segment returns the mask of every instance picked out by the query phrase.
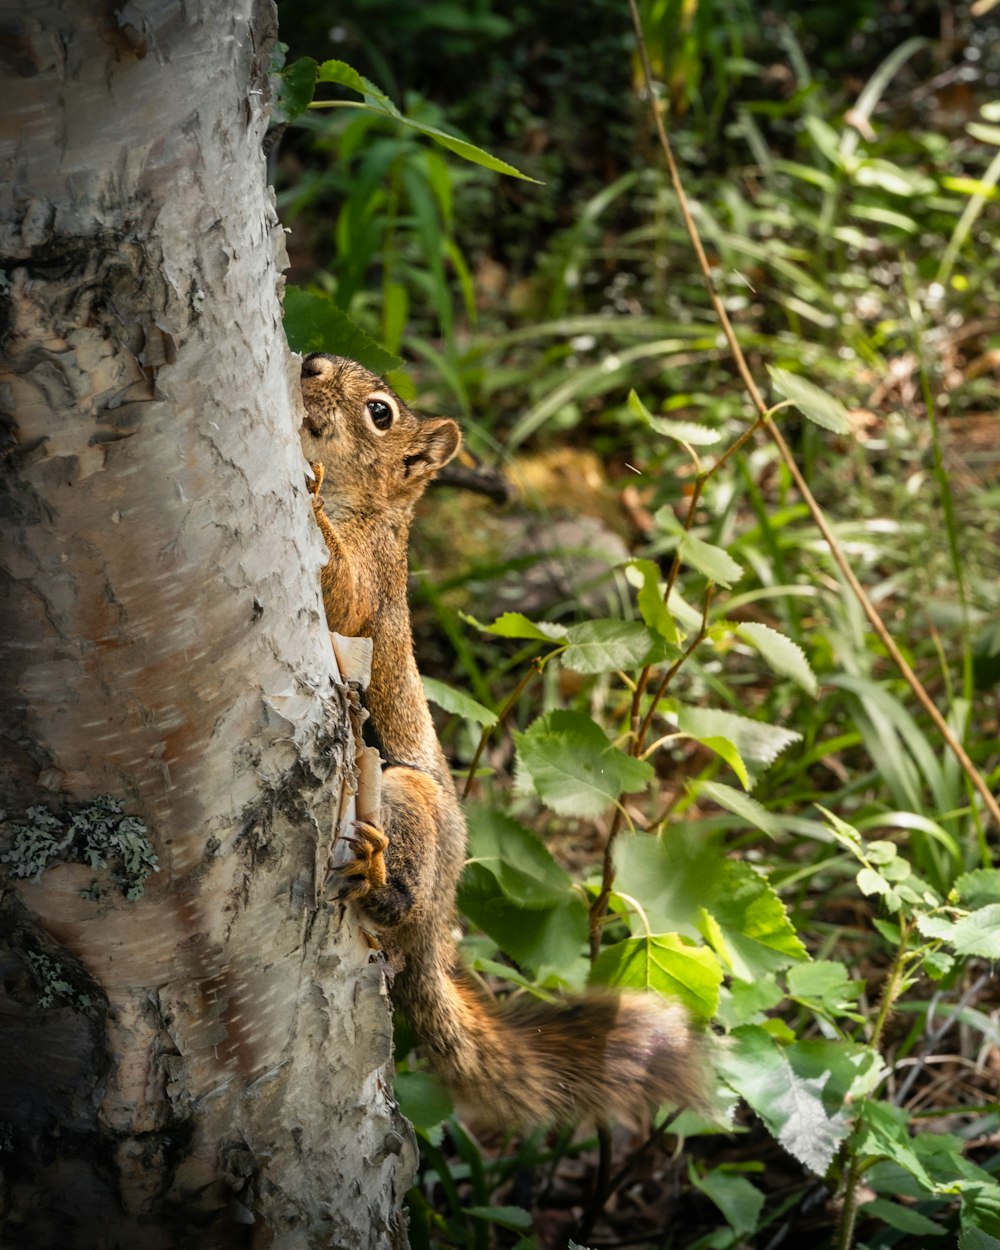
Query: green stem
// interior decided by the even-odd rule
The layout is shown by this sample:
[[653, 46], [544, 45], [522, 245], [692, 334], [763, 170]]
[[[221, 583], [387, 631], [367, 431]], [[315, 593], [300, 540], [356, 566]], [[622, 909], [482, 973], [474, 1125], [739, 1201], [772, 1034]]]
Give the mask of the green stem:
[[[879, 1053], [885, 1028], [898, 995], [908, 959], [907, 946], [914, 927], [913, 922], [901, 924], [900, 941], [885, 984], [869, 1043]], [[848, 1162], [843, 1181], [843, 1204], [841, 1210], [835, 1250], [852, 1250], [857, 1215], [859, 1183], [863, 1168], [856, 1154], [849, 1154]], [[858, 1113], [864, 1108], [864, 1099]]]

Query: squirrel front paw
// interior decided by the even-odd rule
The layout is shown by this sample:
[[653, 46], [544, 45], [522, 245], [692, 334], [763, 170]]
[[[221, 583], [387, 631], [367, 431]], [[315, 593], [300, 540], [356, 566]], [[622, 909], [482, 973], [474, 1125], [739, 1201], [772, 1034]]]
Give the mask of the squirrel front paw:
[[384, 853], [388, 845], [388, 839], [382, 829], [366, 821], [355, 821], [353, 833], [344, 835], [343, 839], [351, 848], [351, 858], [336, 866], [334, 873], [340, 883], [334, 887], [334, 895], [340, 900], [361, 899], [373, 890], [386, 886], [387, 876]]

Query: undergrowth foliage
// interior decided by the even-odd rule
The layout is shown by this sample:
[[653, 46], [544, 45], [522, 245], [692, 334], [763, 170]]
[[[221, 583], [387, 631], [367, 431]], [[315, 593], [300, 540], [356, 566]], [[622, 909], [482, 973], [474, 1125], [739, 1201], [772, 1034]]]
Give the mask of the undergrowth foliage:
[[[330, 268], [313, 289], [290, 294], [287, 325], [293, 346], [343, 352], [388, 372], [402, 343], [432, 365], [439, 388], [464, 410], [517, 390], [530, 401], [504, 428], [472, 425], [473, 446], [519, 448], [554, 430], [565, 440], [586, 426], [597, 449], [641, 468], [648, 519], [638, 550], [608, 568], [608, 611], [468, 611], [483, 568], [451, 579], [467, 610], [428, 584], [423, 591], [455, 649], [467, 688], [427, 676], [426, 695], [460, 727], [453, 746], [467, 760], [469, 851], [458, 904], [472, 925], [463, 950], [473, 973], [535, 995], [592, 984], [644, 990], [682, 1001], [702, 1028], [720, 1035], [716, 1116], [661, 1109], [651, 1140], [682, 1139], [688, 1162], [674, 1175], [695, 1210], [672, 1243], [689, 1247], [792, 1244], [820, 1202], [831, 1204], [819, 1245], [922, 1246], [937, 1240], [971, 1250], [1000, 1246], [1000, 1157], [988, 1147], [1000, 1124], [995, 1092], [1000, 1036], [989, 976], [1000, 951], [1000, 871], [992, 865], [988, 806], [891, 665], [765, 437], [772, 423], [784, 432], [868, 589], [892, 612], [893, 633], [931, 688], [950, 730], [995, 791], [1000, 764], [980, 725], [996, 723], [989, 662], [1000, 650], [989, 624], [999, 604], [988, 551], [970, 541], [990, 509], [989, 492], [958, 494], [947, 471], [940, 408], [973, 412], [988, 394], [982, 371], [946, 392], [941, 379], [949, 323], [996, 294], [996, 267], [976, 266], [976, 229], [997, 194], [1000, 104], [987, 104], [952, 149], [939, 135], [916, 133], [909, 151], [873, 123], [884, 95], [926, 47], [910, 38], [875, 69], [846, 114], [830, 105], [790, 30], [782, 36], [798, 89], [781, 107], [737, 102], [730, 134], [752, 154], [754, 188], [701, 184], [693, 215], [716, 256], [713, 274], [741, 345], [770, 383], [770, 408], [754, 413], [735, 389], [714, 319], [687, 254], [665, 179], [645, 168], [625, 172], [582, 209], [541, 260], [547, 318], [476, 337], [471, 271], [459, 243], [460, 176], [429, 142], [507, 176], [518, 172], [450, 132], [417, 100], [402, 114], [385, 93], [342, 62], [297, 61], [280, 71], [286, 121], [304, 112], [318, 81], [361, 96], [334, 105], [355, 118], [315, 132], [336, 152], [343, 196]], [[398, 1095], [424, 1146], [425, 1181], [410, 1197], [414, 1246], [555, 1245], [516, 1196], [515, 1176], [594, 1152], [593, 1141], [534, 1137], [488, 1151], [461, 1124], [401, 1034]], [[608, 1198], [644, 1155], [641, 1149], [615, 1173], [603, 1133], [597, 1179], [572, 1235], [588, 1239]], [[615, 228], [616, 271], [596, 309], [587, 299], [588, 276], [608, 263], [607, 223], [627, 205], [628, 224]], [[775, 156], [764, 123], [775, 120], [795, 135]], [[300, 185], [285, 200], [307, 213], [310, 189]], [[430, 314], [411, 334], [414, 291]], [[763, 1173], [772, 1160], [792, 1180], [781, 1186]], [[381, 278], [380, 300], [365, 292], [373, 268]], [[578, 842], [599, 848], [579, 871]], [[731, 91], [747, 72], [730, 64]], [[952, 1083], [934, 1082], [943, 1058]]]

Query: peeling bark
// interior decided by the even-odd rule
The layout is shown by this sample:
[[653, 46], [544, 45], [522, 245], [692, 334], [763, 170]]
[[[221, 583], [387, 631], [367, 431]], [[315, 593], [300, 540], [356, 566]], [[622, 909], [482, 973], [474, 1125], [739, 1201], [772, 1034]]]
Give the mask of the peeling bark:
[[[266, 184], [261, 149], [274, 12], [267, 0], [131, 0], [121, 5], [0, 0], [4, 110], [0, 111], [1, 406], [3, 411], [0, 681], [6, 697], [0, 733], [0, 792], [6, 813], [0, 869], [0, 1209], [4, 1247], [386, 1247], [406, 1244], [398, 1209], [413, 1169], [413, 1138], [390, 1098], [391, 1033], [383, 977], [358, 929], [323, 901], [322, 888], [354, 754], [349, 691], [340, 683], [319, 600], [318, 569], [325, 557], [305, 494], [293, 368], [281, 328], [278, 283], [285, 245]], [[140, 825], [160, 868], [128, 899], [112, 846], [106, 867], [92, 867], [78, 837], [36, 875], [20, 877], [33, 804], [70, 819], [97, 796], [110, 794]]]

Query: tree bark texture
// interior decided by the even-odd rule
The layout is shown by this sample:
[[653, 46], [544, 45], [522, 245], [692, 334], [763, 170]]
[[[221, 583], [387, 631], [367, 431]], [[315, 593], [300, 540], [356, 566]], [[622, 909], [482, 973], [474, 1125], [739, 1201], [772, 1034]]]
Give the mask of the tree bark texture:
[[[7, 817], [0, 836], [0, 1213], [3, 1247], [385, 1247], [405, 1244], [398, 1209], [413, 1170], [413, 1141], [390, 1096], [390, 1027], [383, 978], [360, 931], [322, 896], [353, 752], [349, 693], [339, 681], [319, 598], [318, 570], [325, 557], [305, 494], [293, 368], [281, 327], [278, 283], [284, 248], [260, 153], [275, 16], [269, 0], [132, 0], [92, 5], [80, 0], [0, 1], [3, 108], [0, 112], [3, 471], [0, 792]], [[102, 825], [92, 801], [107, 794], [119, 812]], [[126, 849], [107, 832], [131, 830]]]

